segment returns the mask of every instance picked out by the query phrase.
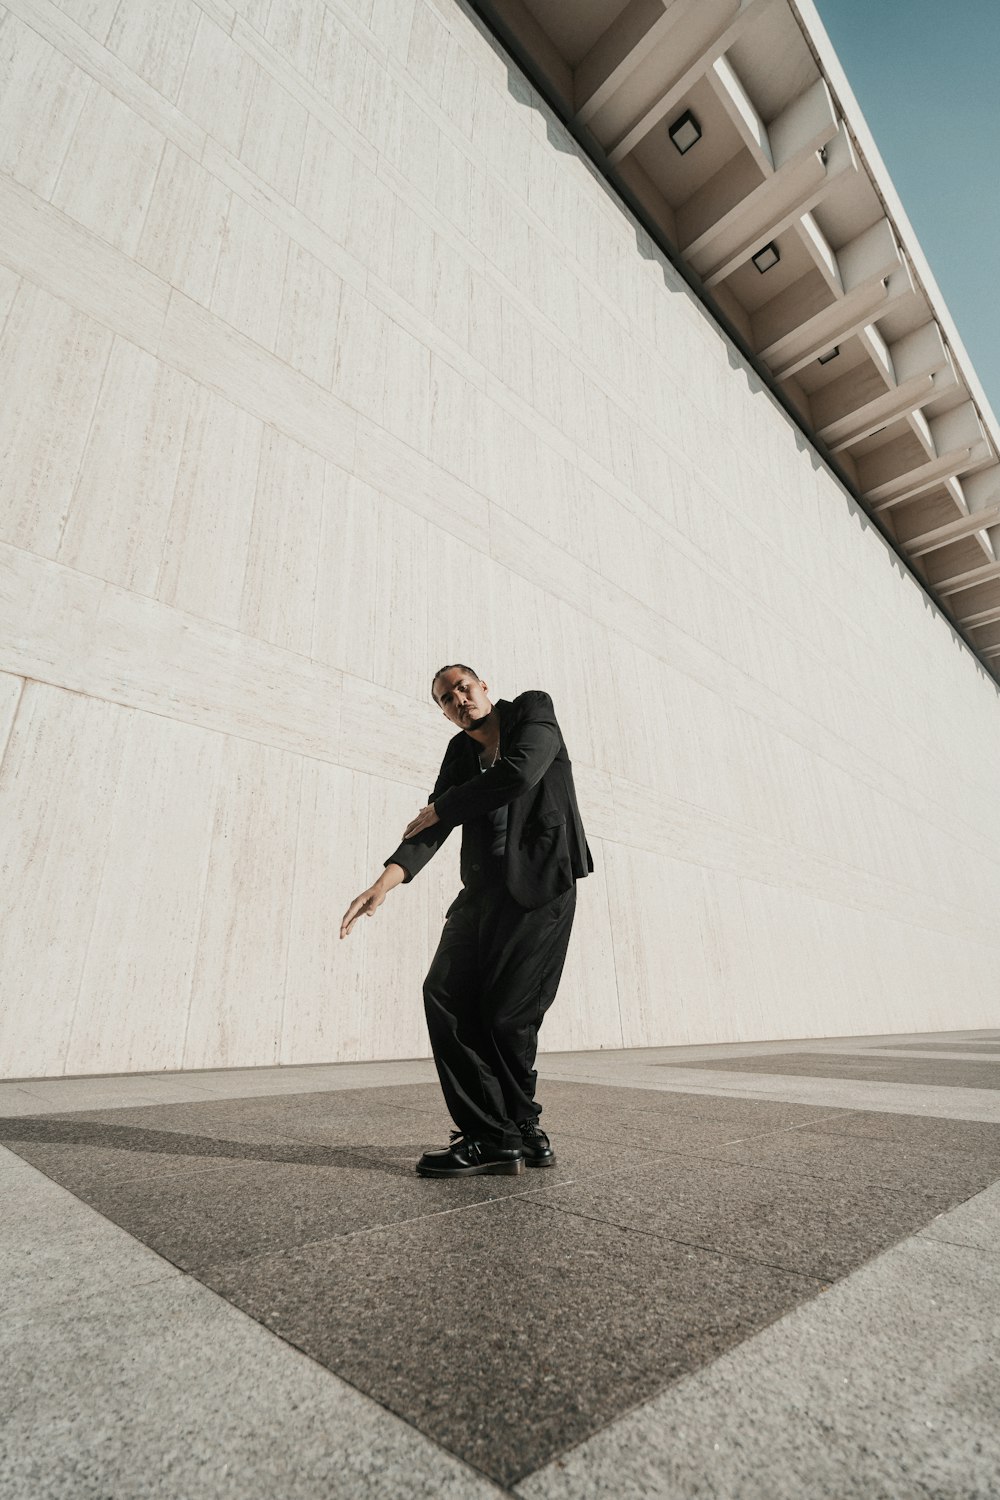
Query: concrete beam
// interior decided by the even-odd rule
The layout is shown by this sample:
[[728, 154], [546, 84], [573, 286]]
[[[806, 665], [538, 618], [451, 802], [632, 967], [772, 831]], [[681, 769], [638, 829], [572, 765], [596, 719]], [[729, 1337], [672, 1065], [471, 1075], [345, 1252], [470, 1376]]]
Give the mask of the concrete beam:
[[735, 12], [702, 48], [698, 55], [680, 60], [677, 71], [669, 82], [665, 81], [663, 92], [639, 114], [615, 142], [608, 144], [607, 150], [610, 163], [615, 166], [628, 156], [653, 128], [679, 105], [693, 86], [725, 51], [736, 42], [748, 24], [775, 0], [740, 0]]
[[832, 292], [838, 297], [842, 295], [844, 290], [836, 255], [811, 212], [807, 211], [802, 216], [799, 226], [801, 237], [816, 267]]
[[927, 374], [913, 379], [864, 404], [846, 418], [818, 430], [818, 434], [832, 452], [836, 453], [855, 444], [885, 426], [934, 399], [935, 395], [933, 375]]
[[[958, 384], [958, 378], [937, 324], [932, 321], [915, 330], [887, 348], [874, 327], [863, 330], [866, 344], [889, 388], [873, 396], [862, 379], [852, 383], [846, 376], [838, 389], [817, 394], [813, 405], [818, 419], [817, 433], [834, 453], [867, 437], [881, 426], [921, 409]], [[829, 415], [839, 407], [838, 416], [831, 420]]]
[[1000, 503], [981, 511], [960, 517], [953, 521], [927, 531], [904, 542], [906, 553], [912, 557], [920, 557], [995, 523], [1000, 520]]
[[1000, 578], [1000, 562], [993, 562], [938, 581], [933, 585], [935, 592], [943, 598], [987, 582]]
[[1000, 622], [1000, 606], [995, 606], [963, 617], [956, 615], [962, 625], [968, 628], [974, 628], [985, 625]]
[[775, 166], [768, 131], [727, 57], [723, 55], [717, 59], [707, 73], [709, 83], [735, 127], [751, 157], [766, 175], [771, 175]]
[[602, 34], [574, 70], [573, 89], [577, 123], [586, 124], [600, 110], [653, 48], [661, 42], [678, 20], [694, 8], [695, 0], [632, 0]]
[[[858, 162], [845, 127], [837, 127], [830, 138], [824, 162], [818, 151], [810, 149], [784, 164], [685, 247], [683, 252], [708, 287], [719, 284], [768, 242], [804, 219], [845, 175], [858, 171]], [[840, 290], [840, 271], [832, 251], [833, 265], [820, 269], [835, 292]], [[808, 248], [815, 259], [820, 253], [819, 230], [813, 220], [815, 234]]]
[[883, 511], [926, 492], [947, 477], [959, 475], [977, 462], [970, 447], [959, 447], [920, 464], [886, 482], [864, 491], [866, 498], [877, 512]]
[[805, 319], [791, 297], [795, 287], [760, 310], [753, 323], [759, 356], [769, 363], [779, 379], [788, 377], [847, 337], [885, 313], [890, 305], [914, 291], [912, 281], [888, 220], [883, 218], [837, 252], [837, 262], [845, 294]]

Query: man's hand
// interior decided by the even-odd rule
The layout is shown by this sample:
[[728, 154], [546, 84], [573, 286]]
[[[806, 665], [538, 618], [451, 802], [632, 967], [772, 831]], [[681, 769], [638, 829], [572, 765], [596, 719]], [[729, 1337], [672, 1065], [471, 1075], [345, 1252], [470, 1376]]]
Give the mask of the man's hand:
[[385, 891], [377, 883], [364, 891], [352, 901], [342, 920], [340, 931], [341, 939], [345, 938], [351, 931], [356, 921], [362, 914], [371, 917], [385, 899]]
[[433, 826], [440, 821], [435, 811], [433, 804], [429, 804], [420, 810], [418, 814], [407, 826], [402, 837], [404, 841], [414, 837], [425, 829]]

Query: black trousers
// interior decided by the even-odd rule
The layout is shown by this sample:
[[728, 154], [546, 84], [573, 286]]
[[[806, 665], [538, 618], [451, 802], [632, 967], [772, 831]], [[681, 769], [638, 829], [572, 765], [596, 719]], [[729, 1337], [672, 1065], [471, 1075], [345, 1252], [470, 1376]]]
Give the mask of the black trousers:
[[450, 911], [424, 984], [425, 1011], [436, 1066], [449, 1113], [460, 1132], [491, 1145], [520, 1146], [518, 1122], [539, 1117], [541, 1110], [535, 1101], [537, 1033], [545, 1013], [553, 1001], [565, 961], [576, 904], [576, 885], [536, 910], [525, 910], [511, 898], [498, 873], [478, 886], [465, 888]]

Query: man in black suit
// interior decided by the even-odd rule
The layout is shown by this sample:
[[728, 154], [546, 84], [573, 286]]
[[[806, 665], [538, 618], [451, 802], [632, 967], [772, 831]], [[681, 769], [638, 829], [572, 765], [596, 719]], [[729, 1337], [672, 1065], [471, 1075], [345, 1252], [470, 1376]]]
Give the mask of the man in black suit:
[[464, 664], [442, 667], [431, 682], [434, 700], [459, 732], [449, 741], [430, 800], [411, 822], [376, 882], [353, 901], [342, 921], [341, 937], [347, 936], [360, 914], [371, 916], [392, 888], [411, 879], [428, 862], [456, 825], [462, 824], [461, 873], [463, 888], [448, 910], [440, 942], [424, 984], [425, 1009], [435, 1061], [446, 1103], [457, 1128], [447, 1149], [425, 1152], [415, 1168], [422, 1175], [517, 1174], [527, 1166], [551, 1166], [555, 1159], [551, 1144], [537, 1123], [541, 1110], [535, 1101], [537, 1030], [555, 995], [565, 959], [575, 909], [576, 881], [594, 869], [578, 808], [570, 762], [549, 694], [533, 690], [492, 704], [485, 681]]

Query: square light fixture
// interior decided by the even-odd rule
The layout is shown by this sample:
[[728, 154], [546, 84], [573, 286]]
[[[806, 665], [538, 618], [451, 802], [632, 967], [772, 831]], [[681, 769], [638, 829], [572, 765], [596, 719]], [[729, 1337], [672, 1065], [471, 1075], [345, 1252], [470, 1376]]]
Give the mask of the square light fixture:
[[700, 124], [689, 109], [678, 117], [668, 128], [668, 133], [674, 145], [680, 154], [684, 154], [703, 136]]
[[751, 258], [758, 271], [763, 274], [779, 262], [780, 256], [776, 243], [771, 241], [755, 254]]
[[823, 355], [818, 357], [818, 363], [824, 365], [839, 356], [840, 351], [839, 346], [835, 346]]

